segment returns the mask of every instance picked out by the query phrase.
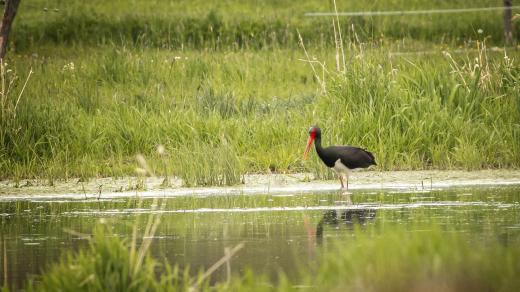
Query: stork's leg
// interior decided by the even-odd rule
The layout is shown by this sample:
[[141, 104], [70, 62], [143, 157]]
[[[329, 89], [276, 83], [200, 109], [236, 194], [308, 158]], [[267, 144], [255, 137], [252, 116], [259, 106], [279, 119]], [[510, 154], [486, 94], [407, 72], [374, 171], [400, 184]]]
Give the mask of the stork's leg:
[[[342, 174], [342, 176], [344, 175], [346, 180], [346, 188], [343, 188], [342, 190], [342, 194], [344, 195], [348, 195], [352, 194], [348, 191], [349, 183], [348, 184], [349, 179], [349, 173], [345, 173], [345, 174]], [[347, 199], [350, 200], [350, 198]]]
[[341, 185], [341, 189], [344, 189], [343, 177], [342, 174], [339, 173], [338, 175]]

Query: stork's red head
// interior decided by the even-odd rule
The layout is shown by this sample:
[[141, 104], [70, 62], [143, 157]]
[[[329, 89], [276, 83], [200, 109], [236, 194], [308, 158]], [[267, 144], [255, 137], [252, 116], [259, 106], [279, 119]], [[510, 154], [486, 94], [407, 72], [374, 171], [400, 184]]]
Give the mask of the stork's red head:
[[316, 126], [311, 126], [309, 130], [309, 137], [306, 148], [304, 154], [304, 160], [308, 158], [307, 157], [313, 142], [317, 136], [320, 137], [321, 135], [321, 129]]

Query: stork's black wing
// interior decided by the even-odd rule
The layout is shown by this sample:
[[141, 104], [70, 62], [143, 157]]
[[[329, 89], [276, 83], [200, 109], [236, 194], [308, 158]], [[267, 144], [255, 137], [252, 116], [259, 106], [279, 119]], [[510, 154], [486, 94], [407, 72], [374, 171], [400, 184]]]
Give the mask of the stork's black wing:
[[361, 148], [350, 146], [331, 146], [326, 149], [331, 152], [334, 152], [344, 165], [351, 169], [360, 168], [365, 168], [371, 165], [377, 165], [375, 161], [375, 157], [372, 153]]

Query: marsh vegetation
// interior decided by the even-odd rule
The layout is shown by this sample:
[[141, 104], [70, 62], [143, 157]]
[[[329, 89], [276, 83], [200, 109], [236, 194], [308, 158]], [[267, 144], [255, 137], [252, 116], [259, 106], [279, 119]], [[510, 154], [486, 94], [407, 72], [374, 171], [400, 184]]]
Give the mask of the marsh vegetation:
[[[517, 52], [513, 47], [501, 47], [501, 12], [467, 13], [457, 16], [357, 17], [340, 19], [346, 57], [337, 62], [331, 18], [307, 17], [302, 14], [311, 11], [330, 11], [334, 7], [311, 0], [302, 5], [291, 2], [219, 2], [208, 5], [195, 1], [137, 3], [92, 1], [73, 1], [64, 6], [60, 2], [32, 1], [21, 5], [12, 36], [13, 49], [2, 69], [3, 90], [0, 135], [0, 177], [17, 179], [29, 177], [58, 178], [134, 175], [136, 153], [142, 153], [156, 172], [181, 177], [189, 185], [237, 184], [242, 173], [291, 172], [313, 171], [320, 177], [331, 177], [315, 160], [305, 164], [301, 161], [301, 150], [309, 124], [318, 124], [327, 131], [328, 143], [359, 145], [374, 151], [381, 169], [468, 169], [517, 167], [520, 160], [520, 132], [519, 70]], [[369, 9], [427, 9], [434, 4], [427, 1], [403, 1], [399, 7], [395, 2], [378, 1]], [[165, 145], [166, 168], [155, 150], [158, 145]], [[368, 7], [351, 6], [339, 3], [338, 9], [364, 10]], [[476, 1], [474, 6], [488, 6], [490, 1]], [[456, 1], [449, 6], [464, 7], [465, 3]], [[298, 31], [308, 54], [301, 47]]]
[[[375, 154], [379, 170], [393, 170], [518, 168], [520, 164], [520, 74], [518, 44], [503, 45], [502, 11], [400, 16], [310, 17], [304, 13], [334, 11], [334, 1], [212, 1], [79, 1], [22, 0], [11, 35], [10, 52], [0, 67], [0, 179], [12, 179], [18, 188], [22, 179], [42, 179], [52, 187], [57, 179], [72, 181], [78, 186], [92, 178], [149, 175], [165, 178], [161, 186], [170, 187], [169, 178], [181, 179], [185, 187], [235, 185], [243, 182], [244, 174], [312, 172], [315, 179], [329, 179], [333, 177], [315, 155], [304, 164], [302, 156], [309, 125], [318, 124], [324, 130], [325, 144], [351, 144], [366, 148]], [[24, 198], [0, 202], [2, 276], [0, 283], [6, 288], [34, 291], [143, 291], [244, 290], [251, 291], [350, 290], [519, 291], [519, 187], [436, 190], [432, 188], [403, 193], [384, 191], [356, 191], [352, 205], [336, 192], [314, 192], [286, 194], [183, 196], [159, 200], [139, 199], [145, 179], [128, 187], [137, 197], [116, 199], [86, 197], [69, 201]], [[468, 1], [395, 0], [337, 2], [339, 11], [415, 10], [468, 8]], [[472, 7], [501, 6], [503, 1], [472, 0]], [[520, 21], [513, 21], [516, 40], [520, 35]]]

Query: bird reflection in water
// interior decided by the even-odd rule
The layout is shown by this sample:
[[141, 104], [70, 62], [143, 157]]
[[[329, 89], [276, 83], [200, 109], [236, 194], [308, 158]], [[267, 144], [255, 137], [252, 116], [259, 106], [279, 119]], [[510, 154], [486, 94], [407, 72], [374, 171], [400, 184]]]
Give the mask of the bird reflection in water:
[[356, 224], [362, 227], [365, 226], [368, 221], [375, 219], [376, 215], [376, 209], [368, 208], [365, 209], [358, 209], [336, 210], [329, 210], [325, 211], [322, 218], [319, 222], [316, 228], [316, 238], [318, 245], [322, 242], [324, 234], [324, 226], [327, 225], [338, 227], [344, 223], [348, 229], [353, 229]]

